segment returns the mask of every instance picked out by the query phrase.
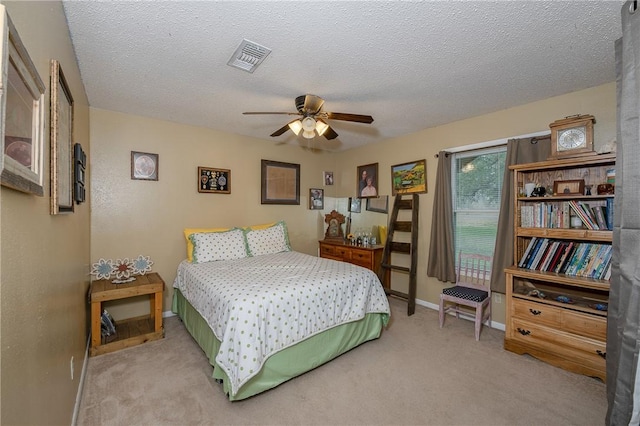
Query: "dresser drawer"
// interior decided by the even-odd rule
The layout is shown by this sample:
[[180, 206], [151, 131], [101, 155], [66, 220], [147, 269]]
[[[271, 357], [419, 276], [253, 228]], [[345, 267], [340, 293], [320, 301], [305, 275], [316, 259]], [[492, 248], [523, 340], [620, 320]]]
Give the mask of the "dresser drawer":
[[351, 257], [350, 262], [355, 264], [369, 268], [373, 268], [373, 252], [369, 251], [352, 248], [351, 251]]
[[604, 369], [605, 364], [606, 344], [605, 342], [590, 339], [568, 333], [561, 332], [544, 326], [521, 320], [513, 319], [511, 326], [513, 329], [513, 339], [540, 349], [549, 352], [573, 361], [577, 361], [592, 368], [600, 369]]
[[333, 245], [320, 244], [320, 256], [323, 257], [327, 256], [334, 257], [336, 256], [335, 249], [336, 247]]
[[561, 317], [562, 311], [552, 306], [542, 304], [514, 298], [512, 305], [512, 313], [513, 317], [533, 322], [554, 327], [559, 327], [561, 324]]
[[349, 247], [339, 246], [335, 246], [335, 252], [336, 256], [348, 262], [351, 261], [352, 257], [351, 249]]
[[606, 332], [607, 326], [606, 319], [607, 318], [574, 311], [567, 309], [514, 298], [512, 305], [512, 314], [514, 318], [521, 319], [535, 324], [547, 326], [597, 340], [606, 341]]
[[601, 317], [564, 310], [562, 317], [562, 329], [573, 333], [592, 338], [597, 340], [606, 341], [607, 325], [606, 317]]

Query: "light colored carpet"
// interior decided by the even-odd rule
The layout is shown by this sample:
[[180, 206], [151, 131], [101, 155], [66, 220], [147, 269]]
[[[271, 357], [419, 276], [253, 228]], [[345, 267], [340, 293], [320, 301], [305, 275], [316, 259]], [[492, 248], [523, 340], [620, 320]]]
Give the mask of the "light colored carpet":
[[438, 327], [438, 312], [418, 306], [415, 315], [407, 318], [405, 302], [391, 298], [392, 320], [379, 339], [365, 344], [316, 369], [257, 396], [233, 403], [227, 400], [220, 386], [211, 377], [212, 367], [177, 317], [165, 319], [166, 339], [89, 359], [77, 425], [223, 425], [258, 424], [343, 425], [602, 425], [606, 412], [605, 384], [598, 380], [564, 371], [527, 356], [516, 355], [503, 349], [504, 332], [484, 327], [479, 342], [475, 342], [472, 322], [448, 316], [443, 330]]

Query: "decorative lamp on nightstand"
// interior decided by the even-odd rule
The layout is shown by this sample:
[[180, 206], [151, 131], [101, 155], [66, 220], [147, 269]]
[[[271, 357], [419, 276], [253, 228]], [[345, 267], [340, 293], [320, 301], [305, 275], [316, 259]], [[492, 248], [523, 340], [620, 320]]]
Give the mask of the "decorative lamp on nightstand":
[[593, 141], [593, 125], [595, 122], [595, 117], [591, 115], [579, 115], [569, 116], [554, 122], [549, 125], [551, 132], [551, 153], [548, 159], [568, 158], [594, 154]]

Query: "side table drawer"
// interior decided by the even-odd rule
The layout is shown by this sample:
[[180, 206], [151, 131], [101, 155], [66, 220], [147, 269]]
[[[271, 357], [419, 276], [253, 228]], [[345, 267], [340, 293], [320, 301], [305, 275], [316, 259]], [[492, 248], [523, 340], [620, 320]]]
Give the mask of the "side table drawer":
[[514, 298], [512, 305], [512, 314], [514, 318], [518, 318], [538, 324], [546, 325], [554, 327], [559, 327], [561, 324], [561, 310], [552, 306], [518, 299]]
[[349, 262], [352, 258], [352, 252], [350, 248], [348, 247], [340, 246], [336, 246], [335, 249], [335, 254], [343, 260]]

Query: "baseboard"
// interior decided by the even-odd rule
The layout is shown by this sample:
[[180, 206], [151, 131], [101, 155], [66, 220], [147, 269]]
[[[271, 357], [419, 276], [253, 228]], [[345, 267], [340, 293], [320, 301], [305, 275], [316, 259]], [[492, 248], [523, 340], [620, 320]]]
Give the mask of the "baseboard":
[[[438, 311], [439, 311], [439, 305], [433, 303], [418, 299], [416, 299], [416, 304], [422, 306]], [[492, 320], [491, 323], [491, 328], [497, 329], [502, 331], [506, 331], [505, 324], [497, 322]], [[470, 317], [462, 315], [460, 317], [466, 320], [473, 321]], [[450, 315], [454, 315], [452, 312]]]
[[77, 419], [79, 412], [84, 386], [87, 369], [90, 345], [91, 341], [91, 336], [89, 332], [89, 334], [85, 350], [83, 364], [79, 381], [77, 393], [73, 412], [71, 426], [75, 426], [77, 423]]

